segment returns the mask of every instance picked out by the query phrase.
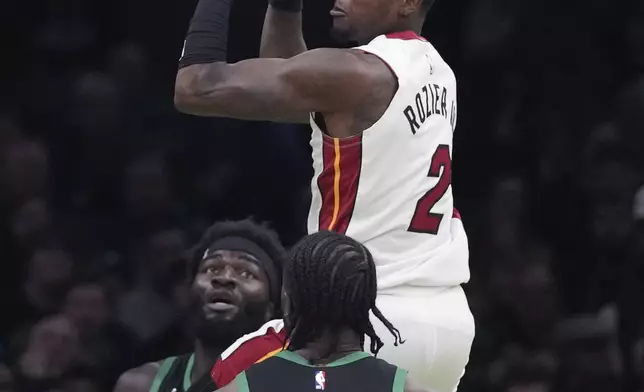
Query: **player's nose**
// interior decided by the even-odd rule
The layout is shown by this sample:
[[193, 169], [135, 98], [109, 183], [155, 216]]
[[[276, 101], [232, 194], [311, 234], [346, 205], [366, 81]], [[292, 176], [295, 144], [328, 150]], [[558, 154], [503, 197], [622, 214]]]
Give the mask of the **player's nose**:
[[233, 268], [228, 266], [222, 269], [219, 273], [212, 275], [211, 279], [211, 283], [213, 287], [223, 287], [221, 286], [227, 287], [236, 285], [236, 274]]

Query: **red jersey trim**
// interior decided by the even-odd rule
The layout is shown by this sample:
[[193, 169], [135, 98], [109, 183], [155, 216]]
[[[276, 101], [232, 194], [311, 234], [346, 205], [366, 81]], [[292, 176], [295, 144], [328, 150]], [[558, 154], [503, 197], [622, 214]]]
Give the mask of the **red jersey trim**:
[[322, 143], [323, 167], [317, 181], [322, 203], [319, 215], [319, 229], [346, 233], [352, 216], [356, 200], [362, 163], [362, 134], [353, 137], [344, 139], [332, 138], [323, 138]]
[[404, 31], [387, 34], [386, 35], [387, 38], [392, 39], [412, 40], [416, 40], [427, 41], [425, 38], [420, 36], [414, 32], [410, 30], [406, 31]]
[[211, 370], [211, 376], [217, 387], [222, 387], [233, 381], [237, 375], [251, 367], [252, 365], [277, 353], [283, 349], [285, 338], [285, 332], [282, 320], [271, 320], [255, 332], [243, 336], [221, 354]]

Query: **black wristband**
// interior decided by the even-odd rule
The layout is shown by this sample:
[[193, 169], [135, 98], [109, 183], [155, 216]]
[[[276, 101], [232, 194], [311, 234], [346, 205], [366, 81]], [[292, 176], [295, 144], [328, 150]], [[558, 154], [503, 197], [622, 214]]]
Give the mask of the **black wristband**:
[[303, 0], [269, 0], [269, 4], [274, 8], [281, 11], [292, 12], [301, 12], [303, 8]]
[[228, 22], [232, 0], [199, 0], [192, 19], [191, 20], [185, 41], [182, 55], [179, 61], [179, 68], [195, 64], [201, 64], [217, 62], [225, 62], [227, 59], [227, 48]]

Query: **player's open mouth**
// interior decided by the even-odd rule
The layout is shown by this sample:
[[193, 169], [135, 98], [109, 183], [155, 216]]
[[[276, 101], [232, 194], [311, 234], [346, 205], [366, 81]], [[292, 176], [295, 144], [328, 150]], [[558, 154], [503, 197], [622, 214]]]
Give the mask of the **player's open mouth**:
[[223, 292], [214, 293], [208, 296], [208, 300], [205, 306], [209, 309], [217, 311], [226, 311], [237, 307], [234, 302], [234, 296], [230, 292]]
[[222, 311], [226, 311], [231, 310], [236, 308], [236, 305], [230, 303], [222, 302], [209, 302], [206, 306], [208, 309], [221, 312]]

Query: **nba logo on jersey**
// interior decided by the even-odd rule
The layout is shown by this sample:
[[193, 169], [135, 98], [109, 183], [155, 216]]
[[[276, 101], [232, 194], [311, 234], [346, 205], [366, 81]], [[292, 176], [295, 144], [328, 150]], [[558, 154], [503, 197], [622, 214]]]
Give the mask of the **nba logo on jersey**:
[[316, 371], [315, 376], [315, 389], [318, 390], [324, 390], [325, 388], [325, 383], [326, 381], [325, 376], [325, 372], [323, 371]]

